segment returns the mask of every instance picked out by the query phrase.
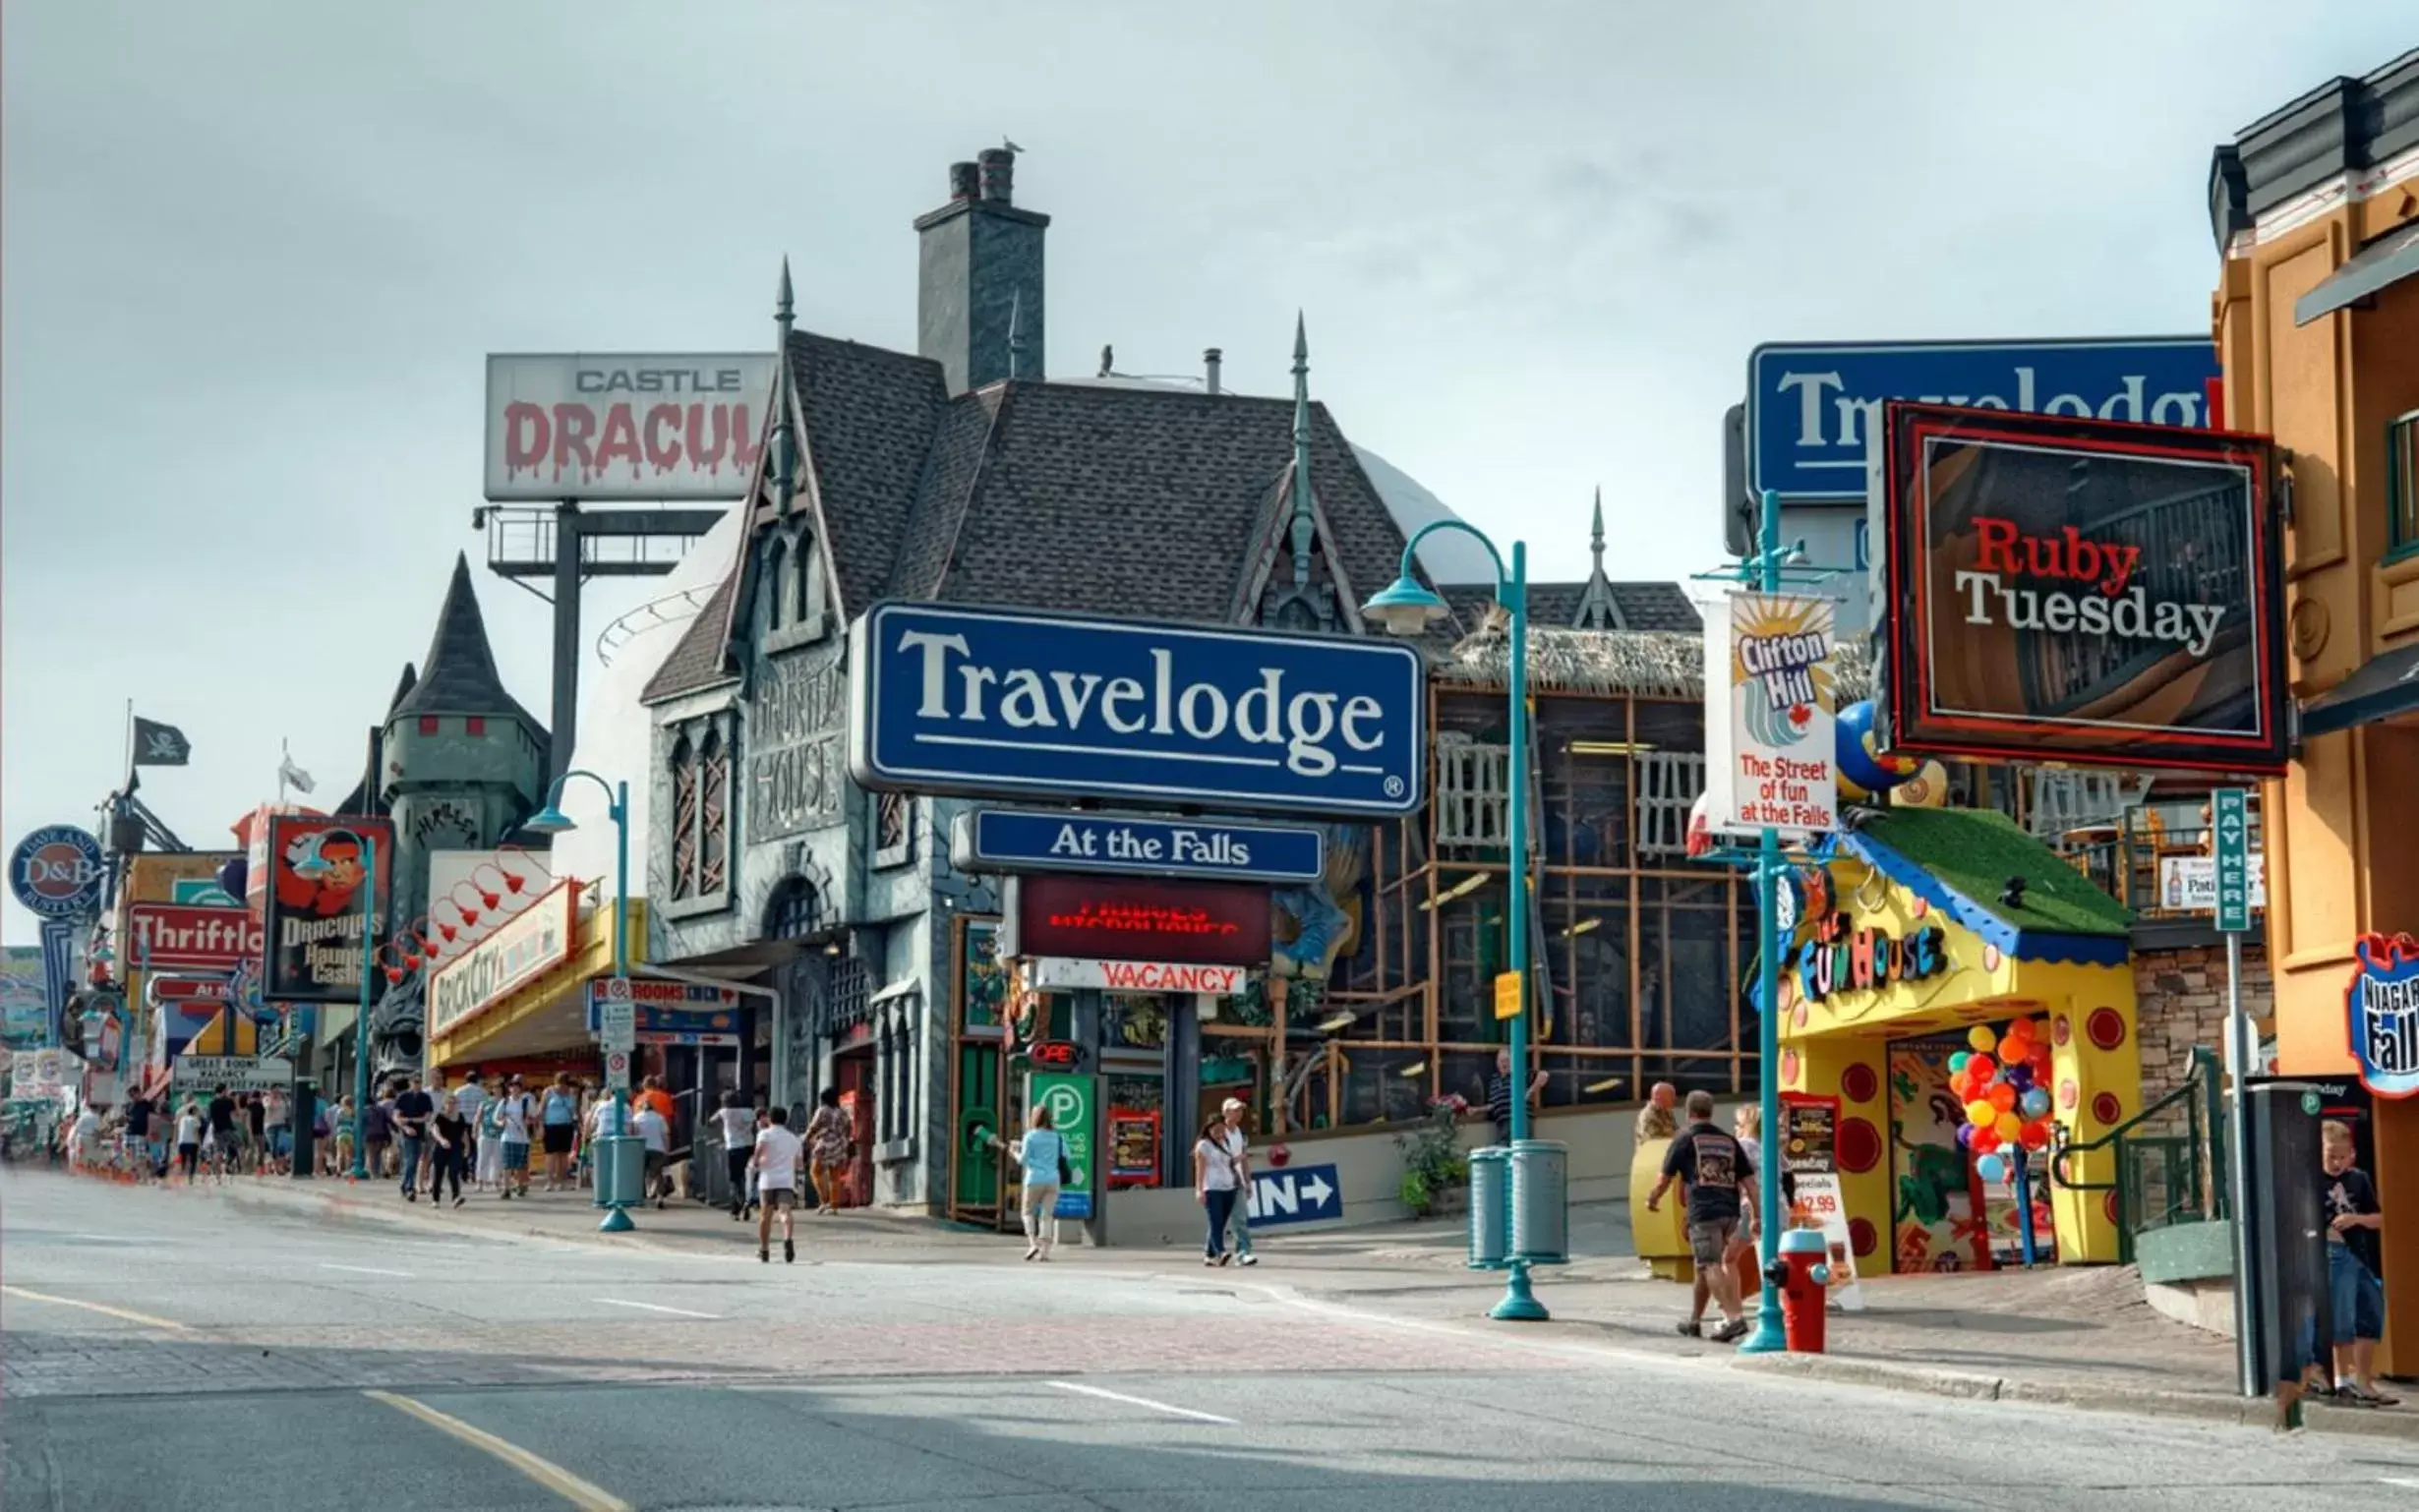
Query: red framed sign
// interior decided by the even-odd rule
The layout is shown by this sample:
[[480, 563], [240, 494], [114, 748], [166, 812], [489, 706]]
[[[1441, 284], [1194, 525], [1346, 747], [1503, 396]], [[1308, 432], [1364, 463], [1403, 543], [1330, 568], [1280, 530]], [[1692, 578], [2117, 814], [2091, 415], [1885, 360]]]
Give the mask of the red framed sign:
[[1884, 405], [1881, 497], [1885, 588], [1878, 726], [1886, 750], [1959, 758], [2268, 775], [2283, 772], [2289, 748], [2281, 603], [2281, 521], [2274, 501], [2275, 449], [2268, 436], [2104, 421], [2079, 413], [2025, 413], [1892, 401]]
[[1267, 888], [1243, 884], [1164, 881], [1127, 877], [1037, 875], [1013, 879], [1011, 906], [1016, 925], [1016, 956], [1137, 960], [1185, 964], [1266, 965], [1271, 950], [1271, 910]]

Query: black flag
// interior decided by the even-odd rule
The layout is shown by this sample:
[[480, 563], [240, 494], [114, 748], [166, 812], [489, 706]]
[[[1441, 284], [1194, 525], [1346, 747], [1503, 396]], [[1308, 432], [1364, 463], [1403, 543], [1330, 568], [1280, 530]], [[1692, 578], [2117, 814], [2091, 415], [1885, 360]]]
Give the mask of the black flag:
[[177, 766], [188, 765], [190, 757], [190, 743], [182, 731], [171, 726], [147, 720], [138, 716], [133, 719], [134, 732], [133, 765]]

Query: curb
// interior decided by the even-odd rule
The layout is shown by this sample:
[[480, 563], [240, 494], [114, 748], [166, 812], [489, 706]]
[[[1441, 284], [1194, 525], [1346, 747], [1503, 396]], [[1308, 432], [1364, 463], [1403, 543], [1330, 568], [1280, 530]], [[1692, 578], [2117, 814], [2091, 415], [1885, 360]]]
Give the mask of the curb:
[[[2039, 1381], [1854, 1358], [1786, 1354], [1739, 1357], [1734, 1367], [1767, 1374], [1918, 1393], [1971, 1401], [1995, 1401], [2198, 1421], [2266, 1428], [2275, 1422], [2272, 1400], [2072, 1382]], [[2419, 1413], [2340, 1408], [2313, 1402], [2304, 1406], [2305, 1422], [2311, 1431], [2419, 1441]]]

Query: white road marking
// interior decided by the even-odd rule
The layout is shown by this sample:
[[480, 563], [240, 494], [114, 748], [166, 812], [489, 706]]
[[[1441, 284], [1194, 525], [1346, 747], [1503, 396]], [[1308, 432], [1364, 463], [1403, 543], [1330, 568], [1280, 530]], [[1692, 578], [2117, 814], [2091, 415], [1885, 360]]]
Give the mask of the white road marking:
[[412, 1398], [380, 1390], [367, 1390], [363, 1395], [413, 1417], [445, 1433], [487, 1452], [584, 1512], [635, 1512], [632, 1504], [515, 1444]]
[[700, 1319], [719, 1320], [720, 1315], [649, 1303], [617, 1299], [598, 1298], [591, 1301], [601, 1304], [641, 1309]]
[[180, 1332], [189, 1330], [189, 1325], [174, 1320], [96, 1303], [76, 1300], [10, 1285], [0, 1285], [0, 1294], [34, 1302], [85, 1309], [154, 1328]]
[[321, 1268], [365, 1274], [400, 1278], [410, 1278], [411, 1273], [406, 1271], [330, 1262], [321, 1262]]
[[1054, 1388], [1097, 1398], [1145, 1408], [1171, 1415], [1225, 1425], [1239, 1425], [1237, 1420], [1076, 1382], [1053, 1380], [1045, 1383]]

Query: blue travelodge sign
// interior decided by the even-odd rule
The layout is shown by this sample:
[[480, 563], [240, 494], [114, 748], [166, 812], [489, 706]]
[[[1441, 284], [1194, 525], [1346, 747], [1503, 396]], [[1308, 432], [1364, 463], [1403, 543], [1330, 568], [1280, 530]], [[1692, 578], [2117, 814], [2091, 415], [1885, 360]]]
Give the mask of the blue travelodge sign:
[[1053, 796], [1364, 817], [1408, 814], [1422, 799], [1425, 701], [1423, 659], [1410, 645], [1354, 637], [1290, 634], [1040, 611], [884, 602], [871, 609], [851, 631], [851, 773], [862, 786], [987, 796]]

